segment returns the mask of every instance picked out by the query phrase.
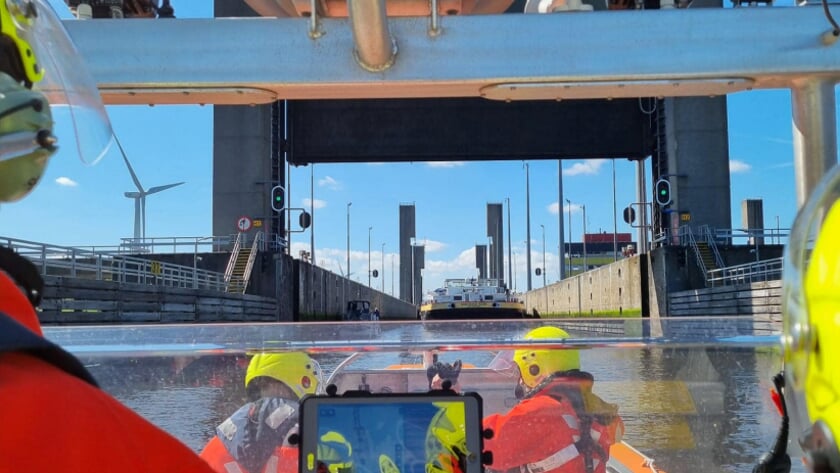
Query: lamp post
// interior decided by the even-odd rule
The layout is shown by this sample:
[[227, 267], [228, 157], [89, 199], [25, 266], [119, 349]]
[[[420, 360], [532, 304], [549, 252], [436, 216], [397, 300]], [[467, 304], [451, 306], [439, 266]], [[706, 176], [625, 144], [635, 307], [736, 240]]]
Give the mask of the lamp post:
[[347, 253], [346, 258], [347, 272], [346, 277], [349, 278], [350, 276], [350, 208], [353, 202], [348, 202], [347, 205]]
[[583, 224], [583, 236], [582, 240], [583, 252], [583, 268], [584, 272], [588, 270], [587, 258], [586, 237], [586, 213], [585, 206], [586, 205], [582, 204]]
[[512, 288], [513, 282], [512, 263], [511, 232], [510, 202], [510, 198], [508, 197], [506, 198], [507, 208], [507, 217], [508, 223], [507, 227], [508, 241], [508, 289]]
[[568, 214], [568, 220], [569, 222], [568, 227], [569, 242], [568, 246], [569, 264], [569, 269], [568, 274], [570, 278], [572, 274], [572, 231], [571, 208], [571, 202], [569, 199], [565, 199], [567, 204]]
[[529, 167], [527, 162], [524, 165], [526, 173], [526, 235], [527, 279], [527, 289], [529, 292], [532, 288], [531, 263], [530, 228], [530, 201], [529, 178]]
[[371, 263], [371, 238], [372, 226], [369, 226], [368, 251], [368, 286], [371, 287], [371, 278], [372, 274]]
[[542, 250], [543, 255], [542, 256], [543, 262], [542, 266], [543, 286], [544, 288], [546, 285], [546, 259], [545, 236], [545, 228], [543, 224], [539, 224], [542, 230]]
[[382, 243], [381, 258], [381, 291], [384, 295], [385, 291], [385, 279], [384, 258], [384, 251], [386, 243], [384, 242]]

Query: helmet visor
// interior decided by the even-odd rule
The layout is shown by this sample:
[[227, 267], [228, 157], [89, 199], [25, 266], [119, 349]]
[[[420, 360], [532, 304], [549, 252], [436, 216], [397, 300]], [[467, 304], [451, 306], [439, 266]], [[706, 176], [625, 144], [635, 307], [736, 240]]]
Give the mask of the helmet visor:
[[0, 0], [6, 2], [8, 6], [14, 4], [19, 6], [9, 8], [12, 18], [16, 17], [13, 12], [32, 8], [38, 15], [31, 21], [12, 21], [17, 25], [21, 22], [25, 27], [18, 28], [20, 36], [31, 45], [44, 73], [44, 79], [35, 83], [33, 88], [45, 94], [53, 109], [53, 119], [59, 123], [66, 119], [72, 126], [79, 158], [86, 164], [94, 164], [106, 154], [115, 143], [113, 131], [96, 85], [83, 60], [70, 39], [60, 20], [49, 4], [42, 0]]

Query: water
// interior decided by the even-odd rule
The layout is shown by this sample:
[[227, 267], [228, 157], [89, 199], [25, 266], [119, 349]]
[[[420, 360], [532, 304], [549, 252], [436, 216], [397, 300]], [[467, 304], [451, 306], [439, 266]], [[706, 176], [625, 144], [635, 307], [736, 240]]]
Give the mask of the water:
[[[576, 340], [568, 344], [580, 350], [582, 368], [595, 376], [594, 392], [608, 402], [618, 404], [626, 429], [624, 440], [656, 460], [656, 465], [669, 473], [750, 471], [756, 460], [772, 446], [780, 420], [769, 398], [772, 376], [782, 367], [778, 351], [770, 338], [743, 333], [743, 320], [737, 321], [737, 328], [716, 326], [713, 337], [686, 334], [685, 325], [652, 337], [646, 328], [640, 335], [608, 330], [598, 334], [570, 331]], [[132, 354], [107, 348], [87, 333], [88, 340], [73, 345], [103, 387], [129, 406], [197, 451], [214, 435], [214, 427], [245, 402], [243, 380], [248, 351], [234, 343], [218, 345], [217, 341], [175, 335], [183, 347], [174, 349], [165, 337], [153, 339], [155, 350], [146, 349]], [[422, 348], [437, 345], [442, 361], [458, 360], [484, 367], [501, 348], [515, 348], [531, 322], [490, 325], [454, 325], [382, 324], [376, 331], [358, 326], [283, 327], [284, 334], [270, 332], [276, 327], [263, 327], [259, 348], [293, 342], [308, 346], [327, 376], [362, 345], [375, 355], [357, 362], [376, 369], [389, 365], [422, 363]], [[51, 335], [67, 343], [73, 331], [54, 331]], [[112, 334], [102, 334], [112, 344], [121, 340]], [[192, 351], [185, 349], [183, 339], [200, 348]], [[280, 338], [292, 329], [296, 338]], [[798, 461], [794, 461], [794, 471], [802, 471]]]

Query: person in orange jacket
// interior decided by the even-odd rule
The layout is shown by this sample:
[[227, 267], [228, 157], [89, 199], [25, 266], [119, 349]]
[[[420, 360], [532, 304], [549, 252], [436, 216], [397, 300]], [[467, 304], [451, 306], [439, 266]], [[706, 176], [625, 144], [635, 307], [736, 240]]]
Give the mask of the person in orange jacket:
[[[620, 440], [624, 428], [616, 406], [605, 402], [592, 392], [593, 378], [591, 374], [581, 371], [578, 350], [552, 349], [521, 349], [514, 352], [514, 362], [519, 366], [521, 402], [506, 413], [491, 414], [484, 419], [484, 427], [493, 430], [493, 437], [485, 441], [485, 450], [493, 452], [493, 463], [488, 468], [497, 471], [527, 471], [531, 473], [605, 473], [611, 445]], [[525, 338], [529, 340], [568, 338], [568, 334], [559, 327], [542, 326], [529, 332]]]
[[[296, 473], [298, 469], [298, 448], [289, 439], [298, 432], [299, 399], [307, 394], [316, 394], [320, 381], [321, 368], [316, 361], [303, 352], [257, 354], [253, 356], [246, 371], [245, 384], [247, 395], [251, 402], [243, 406], [217, 427], [216, 433], [200, 454], [218, 473]], [[352, 450], [344, 437], [334, 431], [321, 438], [319, 445], [319, 458], [330, 458], [334, 461], [324, 467], [330, 473], [348, 471], [353, 467], [350, 458]]]
[[[212, 473], [210, 467], [183, 443], [152, 424], [97, 387], [96, 381], [76, 358], [44, 337], [35, 309], [42, 294], [43, 282], [32, 263], [8, 248], [0, 247], [0, 418], [4, 427], [0, 430], [0, 472], [36, 472], [59, 471], [66, 473], [99, 471]], [[82, 157], [93, 161], [102, 156], [112, 139], [104, 108], [95, 87], [84, 87], [93, 84], [70, 40], [52, 8], [43, 0], [0, 1], [0, 173], [0, 203], [14, 202], [28, 195], [40, 180], [49, 158], [57, 149], [50, 102], [36, 87], [40, 85], [54, 97], [62, 96], [83, 109], [74, 108], [74, 117], [91, 116], [81, 110], [94, 110], [99, 122], [74, 123], [76, 129], [105, 130], [100, 143], [90, 133], [75, 137]]]

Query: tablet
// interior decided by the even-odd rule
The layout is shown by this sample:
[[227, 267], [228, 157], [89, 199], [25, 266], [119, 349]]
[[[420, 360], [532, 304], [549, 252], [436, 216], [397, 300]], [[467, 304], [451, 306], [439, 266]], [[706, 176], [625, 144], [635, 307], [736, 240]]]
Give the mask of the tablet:
[[340, 396], [309, 396], [302, 399], [300, 419], [300, 473], [479, 473], [483, 472], [482, 457], [482, 404], [480, 396], [475, 393], [458, 394], [433, 391], [427, 394], [377, 393], [357, 393]]

